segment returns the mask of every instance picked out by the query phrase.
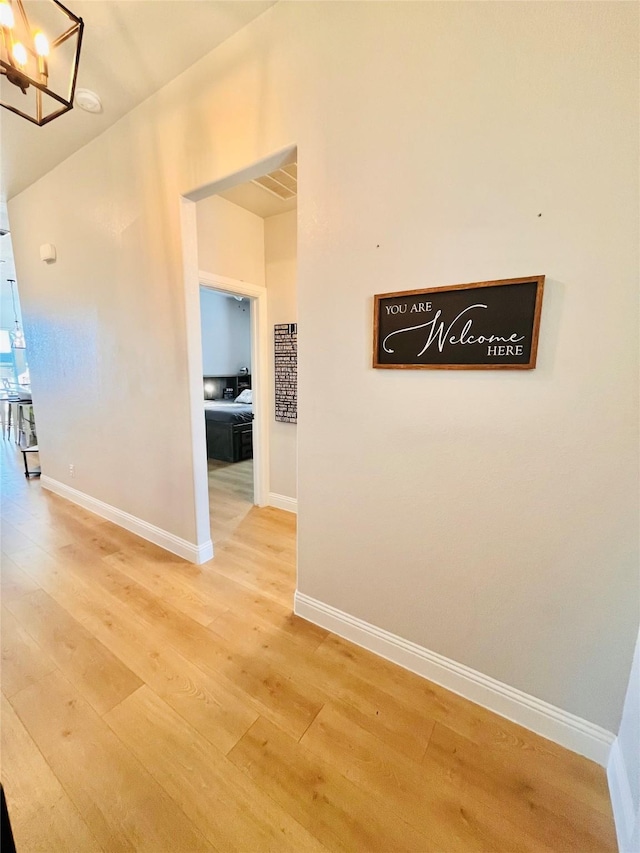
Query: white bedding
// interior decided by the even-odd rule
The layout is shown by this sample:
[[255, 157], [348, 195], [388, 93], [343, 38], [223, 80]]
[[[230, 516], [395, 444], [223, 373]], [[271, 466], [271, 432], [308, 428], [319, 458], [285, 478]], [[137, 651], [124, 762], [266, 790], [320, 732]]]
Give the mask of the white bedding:
[[222, 410], [247, 412], [252, 410], [252, 406], [249, 404], [237, 403], [232, 400], [204, 400], [204, 406], [205, 410]]

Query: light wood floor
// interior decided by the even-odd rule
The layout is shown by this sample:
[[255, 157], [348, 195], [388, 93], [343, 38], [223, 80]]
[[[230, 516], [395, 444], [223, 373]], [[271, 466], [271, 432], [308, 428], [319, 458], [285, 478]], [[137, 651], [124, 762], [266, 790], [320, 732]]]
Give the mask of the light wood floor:
[[58, 851], [270, 851], [419, 851], [614, 851], [616, 844], [603, 769], [291, 615], [295, 576], [295, 516], [277, 510], [250, 508], [229, 527], [214, 562], [197, 568], [44, 491], [37, 480], [25, 481], [13, 445], [5, 441], [0, 449], [3, 455], [2, 670], [2, 774], [19, 853]]
[[253, 507], [253, 459], [232, 463], [208, 459], [209, 500], [210, 504], [210, 521], [213, 541], [216, 545], [227, 540], [244, 520]]

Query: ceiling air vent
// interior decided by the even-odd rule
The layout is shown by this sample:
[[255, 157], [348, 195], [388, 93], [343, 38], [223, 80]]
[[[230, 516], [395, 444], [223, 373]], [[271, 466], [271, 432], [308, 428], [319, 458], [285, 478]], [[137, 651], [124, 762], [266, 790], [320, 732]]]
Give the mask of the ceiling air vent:
[[256, 184], [275, 196], [283, 200], [287, 200], [293, 198], [297, 195], [297, 164], [291, 164], [289, 165], [253, 180], [252, 183]]

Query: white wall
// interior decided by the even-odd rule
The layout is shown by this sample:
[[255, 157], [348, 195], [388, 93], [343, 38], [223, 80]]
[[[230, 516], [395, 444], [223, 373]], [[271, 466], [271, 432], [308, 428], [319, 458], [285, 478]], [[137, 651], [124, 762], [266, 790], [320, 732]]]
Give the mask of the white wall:
[[[268, 294], [268, 313], [269, 331], [272, 336], [275, 324], [297, 322], [296, 276], [297, 258], [297, 214], [295, 210], [265, 219], [265, 263]], [[269, 351], [270, 393], [270, 491], [283, 497], [297, 498], [297, 425], [275, 421], [274, 348], [272, 338]]]
[[247, 299], [240, 302], [224, 294], [201, 286], [200, 293], [203, 375], [236, 375], [241, 367], [251, 367], [251, 326], [250, 303]]
[[199, 270], [260, 286], [265, 286], [264, 219], [218, 196], [211, 196], [196, 203], [198, 253]]
[[[9, 209], [32, 359], [44, 472], [67, 482], [69, 461], [76, 461], [76, 487], [188, 539], [195, 533], [178, 197], [295, 143], [300, 177], [298, 215], [299, 416], [298, 429], [299, 581], [300, 591], [617, 732], [638, 625], [637, 273], [638, 269], [638, 6], [630, 3], [380, 3], [280, 3], [16, 198]], [[537, 370], [529, 372], [374, 371], [371, 367], [372, 295], [381, 292], [541, 273], [547, 276]], [[38, 259], [38, 245], [56, 243], [59, 262], [47, 268]]]
[[620, 853], [636, 853], [640, 848], [640, 634], [637, 642], [622, 715], [622, 719], [616, 742], [613, 747], [609, 763], [608, 772], [618, 838]]
[[640, 811], [640, 637], [636, 649], [628, 686], [620, 729], [618, 735], [621, 752], [624, 758], [637, 825]]

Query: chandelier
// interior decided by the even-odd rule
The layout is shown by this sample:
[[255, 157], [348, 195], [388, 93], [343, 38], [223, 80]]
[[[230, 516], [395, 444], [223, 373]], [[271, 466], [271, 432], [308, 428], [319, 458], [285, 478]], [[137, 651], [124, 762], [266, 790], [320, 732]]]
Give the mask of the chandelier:
[[0, 105], [40, 126], [72, 109], [78, 68], [84, 23], [57, 0], [40, 0], [30, 3], [28, 16], [25, 7], [25, 0], [0, 0]]

